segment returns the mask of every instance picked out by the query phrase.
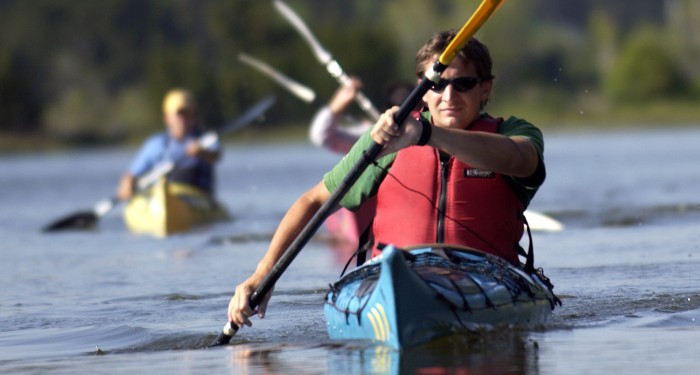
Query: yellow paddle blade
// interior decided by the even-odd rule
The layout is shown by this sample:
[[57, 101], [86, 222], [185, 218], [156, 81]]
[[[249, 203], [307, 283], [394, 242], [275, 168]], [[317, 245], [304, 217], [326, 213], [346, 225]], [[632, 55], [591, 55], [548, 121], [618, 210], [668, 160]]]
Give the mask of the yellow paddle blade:
[[500, 6], [505, 0], [483, 0], [481, 4], [459, 31], [455, 37], [446, 48], [440, 56], [438, 60], [444, 66], [448, 66], [455, 57], [457, 53], [471, 38], [476, 32], [490, 17]]

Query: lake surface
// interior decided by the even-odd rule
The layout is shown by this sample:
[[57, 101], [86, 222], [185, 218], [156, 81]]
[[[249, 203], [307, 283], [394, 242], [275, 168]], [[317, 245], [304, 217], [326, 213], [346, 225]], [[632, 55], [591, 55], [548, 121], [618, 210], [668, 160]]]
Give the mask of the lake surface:
[[535, 330], [505, 330], [454, 337], [402, 352], [358, 342], [337, 342], [327, 339], [322, 308], [326, 287], [338, 277], [346, 258], [320, 236], [309, 243], [279, 281], [266, 318], [239, 332], [228, 347], [205, 349], [225, 323], [227, 303], [235, 286], [252, 272], [279, 220], [296, 197], [319, 180], [340, 156], [303, 144], [228, 146], [219, 169], [218, 195], [236, 219], [165, 239], [129, 235], [121, 219], [121, 206], [101, 219], [98, 230], [41, 234], [39, 228], [68, 213], [89, 208], [99, 200], [110, 197], [134, 150], [119, 149], [0, 156], [0, 373], [39, 374], [44, 373], [245, 374], [580, 374], [603, 373], [632, 374], [696, 374], [700, 369], [700, 153], [700, 129], [662, 129], [657, 130], [546, 135], [547, 181], [530, 207], [560, 220], [566, 227], [561, 233], [534, 232], [536, 266], [543, 267], [563, 302], [548, 326]]

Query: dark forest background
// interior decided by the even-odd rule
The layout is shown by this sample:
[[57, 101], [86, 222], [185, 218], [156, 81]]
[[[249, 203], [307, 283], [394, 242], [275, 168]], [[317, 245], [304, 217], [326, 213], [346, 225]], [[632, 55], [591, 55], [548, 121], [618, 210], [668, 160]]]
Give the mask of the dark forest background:
[[[327, 100], [338, 85], [315, 59], [303, 40], [275, 10], [269, 0], [0, 0], [0, 140], [0, 152], [20, 148], [17, 142], [39, 147], [50, 145], [113, 145], [142, 139], [143, 135], [162, 128], [160, 105], [164, 92], [175, 86], [189, 87], [199, 98], [203, 123], [213, 126], [220, 125], [267, 95], [274, 94], [279, 100], [267, 116], [264, 129], [304, 128], [318, 106], [301, 103], [266, 77], [237, 61], [241, 51], [260, 59], [315, 90], [321, 102]], [[507, 0], [476, 36], [489, 45], [495, 62], [496, 92], [489, 110], [498, 115], [517, 114], [545, 127], [596, 126], [635, 124], [697, 123], [700, 113], [700, 0]], [[364, 80], [364, 92], [380, 107], [384, 90], [391, 82], [413, 80], [414, 55], [418, 47], [435, 31], [460, 27], [479, 4], [478, 0], [286, 0], [348, 73]]]

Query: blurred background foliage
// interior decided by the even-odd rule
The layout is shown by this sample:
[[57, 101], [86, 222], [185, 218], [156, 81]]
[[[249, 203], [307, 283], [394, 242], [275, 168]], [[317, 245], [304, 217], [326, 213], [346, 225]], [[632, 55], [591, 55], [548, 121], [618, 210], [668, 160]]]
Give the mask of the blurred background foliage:
[[[305, 105], [270, 80], [237, 61], [241, 51], [260, 59], [315, 90], [322, 103], [330, 97], [337, 86], [300, 37], [274, 9], [270, 1], [231, 0], [0, 0], [0, 140], [0, 149], [17, 147], [16, 140], [42, 139], [65, 145], [110, 145], [141, 140], [144, 135], [163, 128], [159, 104], [166, 90], [177, 86], [190, 88], [199, 99], [203, 124], [219, 126], [268, 94], [277, 95], [278, 102], [268, 115], [265, 127], [276, 131], [288, 127], [305, 128], [318, 105]], [[700, 83], [700, 1], [694, 0], [508, 0], [477, 35], [489, 46], [495, 62], [496, 90], [489, 111], [499, 115], [513, 113], [546, 127], [632, 123], [697, 123]], [[478, 0], [286, 0], [349, 74], [362, 78], [366, 94], [379, 106], [388, 83], [414, 80], [414, 55], [419, 46], [435, 31], [460, 27], [478, 4]]]

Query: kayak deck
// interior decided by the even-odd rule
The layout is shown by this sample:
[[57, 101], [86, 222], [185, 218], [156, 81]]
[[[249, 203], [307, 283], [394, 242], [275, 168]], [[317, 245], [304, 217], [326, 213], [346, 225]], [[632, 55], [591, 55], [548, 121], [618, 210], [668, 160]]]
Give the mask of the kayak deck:
[[203, 225], [226, 219], [229, 215], [225, 209], [205, 192], [195, 187], [184, 184], [169, 182], [163, 179], [145, 191], [133, 197], [126, 206], [124, 212], [124, 221], [131, 232], [139, 234], [148, 234], [158, 237], [163, 237], [178, 233], [186, 232]]
[[351, 272], [332, 285], [326, 297], [325, 312], [329, 337], [333, 339], [363, 339], [385, 344], [398, 349], [414, 346], [462, 330], [469, 330], [502, 325], [536, 326], [547, 322], [558, 299], [554, 296], [546, 278], [537, 274], [528, 274], [520, 268], [494, 256], [470, 249], [464, 249], [428, 247], [407, 252], [388, 246], [380, 256]]

